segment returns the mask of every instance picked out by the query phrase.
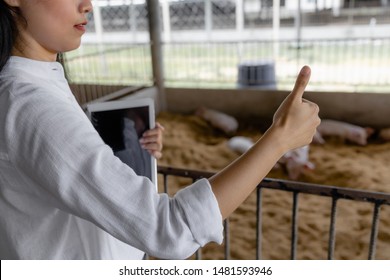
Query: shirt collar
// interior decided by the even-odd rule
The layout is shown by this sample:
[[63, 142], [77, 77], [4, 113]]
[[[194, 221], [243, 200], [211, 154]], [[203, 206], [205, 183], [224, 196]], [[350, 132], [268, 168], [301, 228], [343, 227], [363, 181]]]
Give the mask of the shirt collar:
[[25, 72], [32, 76], [45, 79], [51, 79], [49, 80], [56, 79], [63, 80], [65, 76], [64, 74], [64, 70], [62, 66], [59, 62], [51, 62], [39, 61], [17, 56], [11, 56], [8, 61], [1, 74], [7, 74], [5, 73], [11, 74], [16, 73], [14, 74], [20, 75], [20, 71]]

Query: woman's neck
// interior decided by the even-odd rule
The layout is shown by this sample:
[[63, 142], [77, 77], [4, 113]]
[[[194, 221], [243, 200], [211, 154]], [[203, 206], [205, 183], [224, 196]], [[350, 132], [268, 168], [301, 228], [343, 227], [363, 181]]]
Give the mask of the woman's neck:
[[57, 57], [57, 53], [48, 51], [39, 46], [34, 46], [26, 44], [24, 44], [22, 40], [18, 40], [14, 46], [11, 54], [14, 56], [24, 57], [27, 58], [40, 61], [48, 61], [46, 62], [56, 61]]

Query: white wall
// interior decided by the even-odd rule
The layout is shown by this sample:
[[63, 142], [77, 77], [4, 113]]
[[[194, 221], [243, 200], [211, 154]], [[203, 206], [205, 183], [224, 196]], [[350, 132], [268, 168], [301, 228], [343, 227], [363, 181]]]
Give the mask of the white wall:
[[[168, 88], [166, 92], [167, 97], [168, 111], [186, 114], [193, 113], [198, 106], [204, 106], [216, 109], [227, 113], [237, 117], [251, 117], [261, 119], [269, 122], [279, 105], [288, 93], [283, 91], [234, 90], [198, 89], [190, 89]], [[335, 119], [363, 126], [370, 126], [375, 128], [390, 127], [390, 95], [383, 94], [363, 93], [321, 92], [306, 92], [304, 97], [318, 104], [320, 108], [320, 117], [324, 119]]]

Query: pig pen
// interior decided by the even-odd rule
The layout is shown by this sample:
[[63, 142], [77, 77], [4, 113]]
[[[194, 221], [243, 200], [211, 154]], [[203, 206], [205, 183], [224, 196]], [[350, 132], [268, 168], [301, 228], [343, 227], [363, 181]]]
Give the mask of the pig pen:
[[[226, 147], [229, 137], [200, 118], [194, 115], [197, 108], [204, 106], [235, 116], [239, 121], [239, 129], [236, 134], [256, 140], [269, 125], [273, 114], [288, 92], [275, 91], [239, 90], [181, 89], [166, 88], [164, 97], [158, 95], [157, 89], [152, 87], [143, 89], [124, 88], [101, 98], [86, 101], [101, 102], [118, 99], [147, 97], [155, 99], [157, 120], [166, 127], [163, 154], [163, 158], [158, 161], [158, 165], [213, 172], [218, 171], [240, 155]], [[338, 139], [327, 139], [326, 145], [311, 145], [309, 159], [316, 166], [313, 171], [305, 172], [299, 177], [299, 181], [311, 183], [378, 192], [389, 194], [390, 176], [388, 169], [390, 158], [390, 143], [381, 142], [372, 138], [367, 146], [360, 146], [343, 143]], [[369, 126], [377, 129], [390, 126], [390, 96], [383, 94], [366, 94], [327, 92], [306, 92], [304, 97], [319, 104], [321, 118], [335, 119], [363, 126]], [[264, 189], [262, 195], [262, 259], [289, 259], [291, 255], [291, 235], [293, 195], [287, 192]], [[336, 225], [334, 259], [367, 259], [371, 227], [373, 219], [373, 206], [369, 203], [342, 200], [338, 202]], [[325, 197], [309, 195], [300, 195], [298, 213], [297, 259], [326, 259], [328, 255], [328, 245], [332, 200]], [[256, 193], [255, 191], [231, 216], [228, 230], [230, 234], [230, 259], [256, 259]], [[385, 204], [381, 209], [378, 224], [379, 232], [376, 244], [375, 259], [390, 259], [390, 223], [388, 219], [390, 208]], [[210, 244], [201, 250], [201, 258], [206, 259], [225, 259], [225, 247], [214, 244]], [[191, 183], [191, 179], [171, 176], [167, 181], [170, 194]], [[285, 169], [272, 170], [267, 177], [271, 178], [288, 179]], [[164, 178], [159, 174], [159, 191], [164, 191]], [[165, 98], [166, 108], [160, 102]]]
[[[287, 93], [279, 92], [233, 91], [167, 89], [168, 112], [160, 112], [156, 119], [166, 127], [164, 143], [164, 157], [157, 163], [161, 165], [214, 172], [221, 169], [240, 155], [227, 148], [228, 136], [212, 127], [206, 122], [193, 114], [198, 106], [207, 106], [236, 116], [240, 124], [236, 135], [257, 139], [269, 124], [274, 111]], [[315, 170], [302, 173], [298, 181], [310, 183], [389, 193], [390, 177], [388, 166], [390, 159], [390, 144], [372, 138], [365, 147], [343, 142], [339, 139], [327, 138], [326, 145], [310, 145], [310, 161], [315, 164]], [[356, 124], [378, 128], [387, 126], [389, 98], [385, 95], [374, 95], [339, 93], [309, 93], [305, 96], [319, 104], [322, 118], [336, 119]], [[336, 233], [334, 259], [367, 259], [373, 213], [373, 206], [367, 203], [352, 201], [340, 201], [338, 205], [336, 225]], [[297, 249], [296, 259], [326, 259], [328, 252], [329, 229], [332, 201], [328, 198], [310, 195], [300, 195]], [[292, 193], [264, 189], [263, 197], [262, 259], [290, 259]], [[230, 218], [230, 258], [235, 259], [256, 259], [256, 196], [254, 192]], [[378, 225], [379, 229], [375, 259], [390, 259], [390, 223], [387, 219], [390, 212], [389, 207], [383, 207]], [[211, 244], [202, 249], [202, 259], [224, 259], [224, 247]], [[191, 180], [180, 178], [169, 178], [170, 194], [189, 184]], [[289, 179], [284, 169], [270, 171], [268, 178]]]
[[[390, 179], [388, 164], [390, 160], [390, 143], [371, 142], [364, 147], [342, 143], [337, 139], [329, 139], [325, 145], [311, 145], [310, 159], [315, 165], [315, 170], [302, 173], [298, 181], [381, 192], [388, 192]], [[214, 172], [221, 169], [240, 155], [228, 149], [227, 142], [229, 137], [217, 131], [197, 116], [168, 113], [160, 113], [157, 120], [165, 126], [163, 158], [159, 160], [158, 165]], [[327, 259], [331, 199], [312, 195], [300, 195], [297, 259]], [[334, 259], [367, 259], [368, 246], [373, 213], [372, 206], [363, 202], [349, 201], [341, 201], [338, 206], [338, 218], [336, 228], [336, 246]], [[263, 190], [263, 228], [262, 259], [290, 259], [290, 254], [292, 194], [280, 191]], [[236, 210], [230, 219], [231, 249], [230, 255], [234, 259], [254, 259], [256, 255], [256, 193], [254, 192], [240, 208]], [[376, 259], [390, 259], [390, 222], [387, 218], [390, 212], [390, 207], [384, 207], [382, 211], [379, 225], [380, 231], [376, 247]], [[224, 248], [214, 245], [209, 245], [201, 251], [204, 259], [224, 259]], [[256, 126], [241, 121], [241, 127], [237, 133], [255, 139], [262, 136]], [[169, 191], [172, 194], [182, 187], [192, 182], [186, 178], [170, 178]], [[288, 180], [287, 173], [282, 169], [271, 171], [267, 177]], [[159, 185], [163, 185], [160, 180]]]

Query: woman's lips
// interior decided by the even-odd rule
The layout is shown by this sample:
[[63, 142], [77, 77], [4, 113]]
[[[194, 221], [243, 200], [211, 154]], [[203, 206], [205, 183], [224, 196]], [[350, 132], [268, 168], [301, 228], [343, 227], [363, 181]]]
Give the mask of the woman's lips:
[[86, 30], [86, 26], [85, 28], [86, 24], [87, 23], [80, 23], [82, 24], [78, 24], [74, 26], [75, 28], [83, 32], [87, 31]]

